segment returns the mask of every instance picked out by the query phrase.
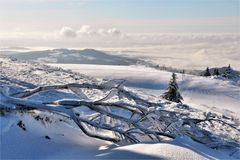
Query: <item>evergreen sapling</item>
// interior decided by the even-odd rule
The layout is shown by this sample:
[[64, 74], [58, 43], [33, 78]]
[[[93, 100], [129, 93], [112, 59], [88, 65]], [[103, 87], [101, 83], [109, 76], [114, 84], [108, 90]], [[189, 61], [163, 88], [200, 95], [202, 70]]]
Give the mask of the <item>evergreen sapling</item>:
[[172, 77], [169, 83], [167, 92], [164, 93], [162, 97], [170, 101], [176, 102], [178, 103], [182, 103], [181, 100], [183, 100], [183, 99], [179, 91], [178, 85], [176, 80], [177, 78], [176, 74], [174, 73], [173, 72]]

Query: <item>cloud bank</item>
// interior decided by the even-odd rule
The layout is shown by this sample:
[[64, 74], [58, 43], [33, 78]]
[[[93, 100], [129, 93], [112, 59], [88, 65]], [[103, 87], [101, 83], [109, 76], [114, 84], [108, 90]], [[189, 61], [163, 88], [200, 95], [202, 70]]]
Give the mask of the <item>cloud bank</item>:
[[65, 48], [93, 48], [111, 52], [115, 54], [122, 54], [132, 56], [143, 57], [158, 64], [180, 68], [203, 69], [207, 66], [211, 67], [231, 64], [236, 69], [240, 70], [240, 34], [238, 33], [194, 33], [167, 33], [163, 34], [157, 33], [128, 33], [113, 27], [105, 28], [95, 27], [87, 25], [83, 25], [78, 28], [68, 27], [63, 27], [53, 32], [46, 33], [34, 32], [23, 32], [19, 31], [14, 33], [0, 33], [0, 47], [18, 46], [23, 47], [36, 47]]
[[122, 32], [118, 29], [114, 28], [109, 28], [105, 29], [99, 28], [94, 28], [89, 25], [83, 25], [78, 29], [77, 30], [70, 27], [62, 27], [62, 28], [59, 33], [60, 33], [60, 35], [68, 38], [85, 37], [83, 36], [94, 37], [119, 37], [123, 36]]

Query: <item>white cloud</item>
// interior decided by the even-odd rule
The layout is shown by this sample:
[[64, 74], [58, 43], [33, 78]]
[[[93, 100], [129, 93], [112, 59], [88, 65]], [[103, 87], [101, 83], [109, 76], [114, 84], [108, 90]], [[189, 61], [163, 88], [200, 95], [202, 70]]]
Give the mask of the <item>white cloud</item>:
[[72, 38], [79, 37], [83, 37], [85, 38], [91, 36], [89, 37], [97, 38], [106, 37], [110, 38], [111, 35], [112, 39], [114, 37], [119, 37], [123, 34], [122, 33], [119, 29], [113, 28], [101, 29], [103, 28], [94, 28], [89, 25], [82, 25], [79, 30], [75, 30], [70, 27], [63, 27], [60, 31], [60, 35], [62, 35], [66, 37], [70, 37]]
[[101, 28], [97, 30], [97, 33], [102, 36], [106, 36], [108, 34], [106, 30]]
[[78, 31], [75, 32], [79, 35], [77, 36], [96, 36], [98, 33], [98, 31], [89, 25], [82, 25]]
[[84, 26], [81, 26], [79, 30], [76, 32], [79, 34], [85, 34], [89, 35], [93, 33], [91, 32], [94, 32], [91, 27], [92, 26], [86, 25], [82, 25]]
[[115, 28], [110, 28], [112, 29], [108, 29], [107, 33], [111, 34], [112, 35], [118, 36], [121, 35], [121, 31]]
[[69, 27], [63, 27], [60, 31], [60, 35], [62, 35], [66, 37], [73, 38], [77, 36], [77, 34], [75, 30]]

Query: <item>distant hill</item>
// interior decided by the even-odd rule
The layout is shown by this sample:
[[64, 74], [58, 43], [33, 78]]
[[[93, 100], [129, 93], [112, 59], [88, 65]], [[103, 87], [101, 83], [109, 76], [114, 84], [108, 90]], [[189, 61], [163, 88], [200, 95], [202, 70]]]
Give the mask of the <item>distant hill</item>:
[[120, 56], [108, 54], [104, 52], [92, 49], [77, 50], [61, 49], [52, 49], [54, 50], [34, 51], [28, 52], [24, 52], [12, 54], [9, 56], [22, 60], [28, 60], [36, 62], [45, 63], [54, 63], [75, 64], [95, 64], [114, 65], [132, 65], [140, 63], [143, 63], [144, 61], [139, 59]]

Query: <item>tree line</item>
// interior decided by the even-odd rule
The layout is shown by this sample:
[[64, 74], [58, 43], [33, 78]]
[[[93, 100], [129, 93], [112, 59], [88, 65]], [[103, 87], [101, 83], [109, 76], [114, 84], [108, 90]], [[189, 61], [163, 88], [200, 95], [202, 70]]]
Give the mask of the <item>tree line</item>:
[[207, 67], [205, 71], [205, 72], [201, 75], [206, 77], [211, 76], [220, 76], [220, 75], [226, 78], [230, 78], [233, 72], [233, 68], [232, 70], [230, 63], [227, 68], [221, 73], [220, 72], [218, 68], [214, 68], [213, 73], [211, 73], [209, 67]]

